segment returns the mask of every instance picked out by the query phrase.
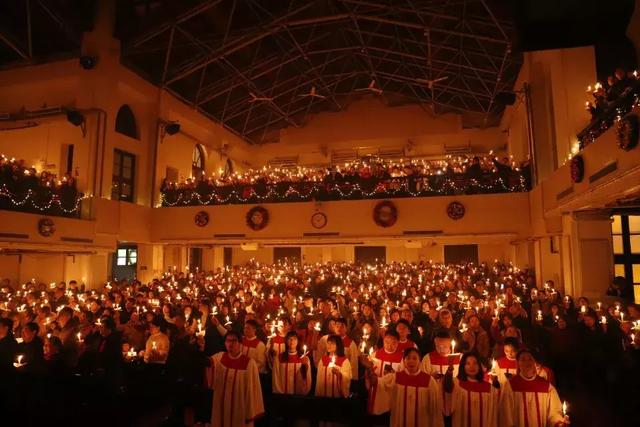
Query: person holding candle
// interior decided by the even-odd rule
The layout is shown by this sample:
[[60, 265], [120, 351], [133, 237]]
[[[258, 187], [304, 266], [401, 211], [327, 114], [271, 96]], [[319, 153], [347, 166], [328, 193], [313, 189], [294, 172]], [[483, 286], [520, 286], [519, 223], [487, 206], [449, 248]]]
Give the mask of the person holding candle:
[[150, 364], [165, 365], [169, 352], [170, 344], [168, 336], [162, 332], [161, 327], [164, 320], [160, 317], [156, 315], [149, 326], [150, 334], [149, 338], [147, 340], [144, 352], [144, 362]]
[[208, 377], [209, 387], [214, 390], [211, 423], [211, 427], [244, 427], [253, 426], [255, 420], [264, 414], [264, 406], [257, 365], [254, 361], [242, 352], [242, 337], [236, 331], [229, 331], [224, 338], [226, 351], [218, 353], [211, 357], [211, 367]]
[[256, 320], [251, 319], [246, 321], [245, 320], [244, 330], [244, 334], [242, 342], [242, 352], [250, 358], [254, 360], [256, 363], [260, 374], [267, 374], [266, 351], [266, 345], [257, 337], [257, 333], [259, 326]]
[[450, 411], [445, 414], [452, 417], [452, 427], [493, 427], [498, 425], [498, 419], [499, 389], [493, 386], [485, 380], [485, 374], [479, 356], [472, 352], [466, 352], [461, 358], [457, 378], [453, 378], [453, 369], [448, 370], [443, 380], [443, 389], [445, 393], [452, 401]]
[[[393, 330], [387, 330], [383, 342], [383, 348], [376, 350], [370, 347], [370, 352], [368, 357], [363, 354], [361, 357], [362, 363], [367, 369], [366, 375], [374, 375], [380, 378], [389, 373], [402, 371], [404, 369], [403, 362], [404, 353], [399, 350], [398, 345], [399, 337], [397, 332]], [[368, 389], [368, 413], [378, 415], [384, 413], [390, 410], [390, 395], [387, 389], [380, 386], [380, 383], [369, 383], [372, 385]]]
[[553, 427], [559, 427], [569, 425], [569, 420], [563, 414], [561, 401], [555, 388], [550, 382], [536, 375], [536, 361], [533, 354], [528, 350], [520, 350], [516, 356], [518, 367], [518, 374], [509, 379], [504, 385], [500, 398], [500, 427], [544, 426]]
[[403, 356], [403, 371], [389, 373], [380, 378], [373, 375], [366, 378], [370, 388], [376, 386], [384, 389], [390, 394], [390, 408], [391, 416], [390, 423], [391, 427], [444, 427], [442, 397], [437, 383], [433, 377], [420, 369], [420, 354], [416, 348], [407, 348]]
[[406, 319], [402, 318], [397, 321], [395, 329], [398, 334], [399, 338], [398, 343], [398, 351], [403, 355], [405, 349], [410, 348], [417, 348], [417, 346], [409, 337], [411, 330], [411, 325]]
[[39, 330], [38, 324], [34, 322], [28, 322], [22, 329], [22, 334], [23, 342], [17, 345], [17, 353], [24, 354], [24, 361], [28, 364], [25, 368], [25, 371], [36, 373], [41, 373], [44, 369], [44, 343], [42, 339], [38, 334]]
[[[351, 375], [351, 379], [356, 380], [358, 379], [358, 363], [359, 351], [357, 345], [347, 334], [347, 322], [345, 318], [337, 318], [333, 324], [333, 332], [342, 339], [345, 354], [349, 360], [352, 371]], [[315, 358], [317, 364], [328, 351], [327, 346], [327, 340], [332, 335], [325, 335], [319, 340], [317, 344]]]
[[310, 363], [308, 355], [302, 348], [301, 341], [295, 331], [291, 331], [286, 334], [285, 339], [287, 346], [287, 351], [282, 353], [274, 359], [272, 378], [273, 393], [282, 394], [286, 394], [307, 395], [311, 388], [312, 381]]
[[497, 364], [497, 377], [500, 384], [503, 384], [517, 372], [517, 362], [516, 357], [517, 353], [520, 348], [520, 343], [516, 338], [508, 337], [504, 339], [503, 351], [503, 355], [496, 360]]
[[316, 381], [315, 396], [323, 397], [346, 398], [349, 394], [352, 371], [351, 365], [349, 360], [345, 355], [343, 340], [337, 335], [329, 335], [326, 340], [326, 353], [319, 359], [318, 363]]
[[5, 374], [13, 372], [13, 363], [18, 349], [18, 345], [12, 331], [13, 323], [9, 318], [0, 318], [0, 378], [4, 378]]

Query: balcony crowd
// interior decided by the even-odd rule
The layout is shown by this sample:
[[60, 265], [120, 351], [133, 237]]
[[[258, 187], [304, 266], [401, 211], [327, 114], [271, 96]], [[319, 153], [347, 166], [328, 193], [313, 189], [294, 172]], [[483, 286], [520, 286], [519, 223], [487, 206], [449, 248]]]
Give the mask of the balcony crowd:
[[289, 168], [265, 167], [240, 173], [224, 173], [220, 170], [217, 175], [194, 177], [180, 183], [164, 181], [161, 187], [163, 206], [199, 205], [266, 202], [351, 199], [487, 193], [499, 193], [529, 190], [531, 183], [529, 162], [517, 164], [508, 157], [499, 159], [490, 155], [486, 157], [457, 156], [437, 161], [419, 160], [391, 162], [373, 158], [326, 168], [293, 167]]
[[73, 216], [77, 213], [79, 201], [83, 196], [77, 189], [75, 177], [70, 173], [66, 174], [60, 178], [46, 171], [38, 172], [35, 166], [29, 167], [24, 160], [18, 160], [1, 155], [0, 160], [0, 209], [23, 211], [35, 213], [59, 214], [65, 216]]
[[591, 143], [614, 124], [616, 120], [628, 113], [634, 106], [638, 105], [638, 96], [640, 93], [640, 84], [637, 71], [628, 71], [618, 67], [613, 74], [608, 76], [605, 84], [598, 82], [592, 86], [588, 86], [587, 91], [594, 98], [586, 103], [586, 108], [589, 112], [591, 116], [591, 120], [588, 126], [584, 130], [579, 133], [578, 138], [582, 148]]
[[402, 425], [563, 426], [573, 422], [580, 426], [629, 425], [638, 391], [640, 307], [631, 302], [632, 290], [619, 278], [599, 301], [563, 294], [550, 280], [538, 288], [531, 272], [500, 262], [456, 265], [427, 262], [386, 265], [255, 263], [212, 271], [168, 272], [149, 283], [113, 281], [91, 291], [74, 281], [45, 284], [34, 280], [20, 285], [3, 280], [0, 295], [0, 398], [3, 420], [20, 420], [16, 425], [136, 425], [138, 415], [145, 414], [148, 425], [203, 425], [210, 422], [215, 426], [280, 425], [302, 420], [325, 421], [350, 425]]

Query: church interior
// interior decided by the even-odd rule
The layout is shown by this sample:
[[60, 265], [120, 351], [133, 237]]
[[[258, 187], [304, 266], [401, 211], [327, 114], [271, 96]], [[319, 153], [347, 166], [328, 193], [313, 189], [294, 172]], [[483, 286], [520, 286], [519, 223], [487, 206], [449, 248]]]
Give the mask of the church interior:
[[[212, 426], [367, 425], [417, 426], [628, 426], [636, 423], [640, 344], [640, 70], [640, 2], [453, 0], [17, 0], [0, 2], [0, 316], [0, 377], [7, 424]], [[416, 391], [414, 421], [398, 393], [416, 355], [436, 391]], [[518, 381], [529, 357], [536, 359], [537, 380], [549, 388], [535, 394], [538, 418], [505, 396], [527, 395]], [[461, 359], [475, 359], [496, 407], [479, 391], [478, 416]], [[227, 377], [217, 380], [220, 371], [239, 373], [242, 393], [253, 385], [255, 394], [229, 401]], [[414, 351], [398, 352], [401, 368], [383, 358], [390, 339], [405, 343], [407, 332]], [[348, 390], [335, 394], [321, 371], [341, 379]], [[295, 362], [283, 362], [292, 333], [299, 349]], [[288, 364], [295, 366], [291, 389], [277, 377]], [[242, 369], [230, 362], [236, 344], [247, 361]], [[438, 400], [439, 410], [417, 408], [423, 398]], [[439, 353], [447, 360], [440, 373], [433, 370]], [[382, 390], [395, 390], [383, 411]], [[265, 349], [247, 343], [252, 333]], [[452, 342], [442, 354], [437, 340]], [[434, 421], [421, 418], [435, 410]]]

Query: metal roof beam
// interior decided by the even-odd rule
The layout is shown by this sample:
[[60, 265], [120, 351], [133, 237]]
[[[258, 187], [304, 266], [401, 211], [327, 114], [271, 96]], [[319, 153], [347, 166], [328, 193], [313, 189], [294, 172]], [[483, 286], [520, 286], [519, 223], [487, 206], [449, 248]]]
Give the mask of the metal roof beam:
[[133, 48], [137, 47], [149, 40], [171, 29], [175, 25], [181, 24], [213, 7], [222, 2], [222, 0], [207, 0], [193, 7], [182, 13], [169, 23], [163, 24], [137, 37], [131, 42], [126, 44], [123, 50], [128, 52]]

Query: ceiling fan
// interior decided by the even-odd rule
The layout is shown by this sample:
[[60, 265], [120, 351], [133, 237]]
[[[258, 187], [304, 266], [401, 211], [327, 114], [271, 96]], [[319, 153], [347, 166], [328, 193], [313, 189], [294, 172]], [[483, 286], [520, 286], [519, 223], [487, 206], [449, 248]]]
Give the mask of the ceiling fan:
[[430, 90], [433, 89], [434, 84], [448, 79], [448, 76], [443, 76], [445, 77], [442, 77], [430, 80], [428, 79], [416, 79], [417, 82], [423, 84], [427, 85], [427, 86]]
[[324, 99], [327, 97], [318, 93], [315, 86], [312, 86], [309, 93], [305, 94], [300, 94], [297, 96], [302, 97], [310, 97], [315, 98]]
[[252, 103], [256, 102], [260, 102], [265, 101], [263, 102], [268, 102], [273, 100], [273, 97], [259, 97], [254, 94], [255, 93], [249, 92], [250, 98], [248, 102]]
[[373, 78], [369, 83], [368, 87], [355, 89], [355, 91], [362, 91], [371, 92], [377, 95], [381, 95], [383, 91], [379, 88], [376, 86], [376, 82]]

